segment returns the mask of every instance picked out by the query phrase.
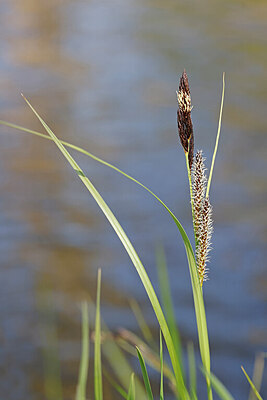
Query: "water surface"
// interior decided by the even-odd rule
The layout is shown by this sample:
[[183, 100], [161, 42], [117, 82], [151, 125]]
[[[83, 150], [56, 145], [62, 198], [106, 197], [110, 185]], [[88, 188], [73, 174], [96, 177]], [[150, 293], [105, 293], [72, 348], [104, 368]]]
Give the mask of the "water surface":
[[[204, 287], [212, 356], [212, 368], [238, 400], [247, 398], [248, 386], [240, 368], [241, 363], [252, 376], [255, 354], [266, 349], [266, 214], [266, 98], [267, 64], [266, 27], [267, 7], [264, 1], [217, 1], [187, 2], [166, 0], [120, 1], [61, 1], [3, 0], [0, 6], [0, 69], [0, 118], [34, 129], [42, 129], [19, 95], [22, 90], [59, 137], [81, 146], [115, 164], [147, 185], [165, 201], [181, 220], [191, 238], [192, 233], [184, 157], [177, 139], [175, 93], [180, 75], [185, 67], [190, 79], [196, 147], [202, 149], [210, 164], [217, 126], [222, 72], [226, 72], [226, 96], [221, 140], [211, 191], [215, 227], [209, 279]], [[10, 400], [44, 399], [44, 353], [57, 333], [65, 400], [73, 398], [77, 381], [80, 337], [79, 304], [81, 300], [95, 297], [96, 270], [101, 267], [103, 271], [102, 305], [104, 317], [111, 330], [121, 326], [139, 332], [126, 298], [133, 296], [139, 301], [152, 328], [157, 332], [156, 322], [138, 277], [118, 239], [99, 210], [52, 143], [1, 127], [0, 167], [1, 206], [0, 221], [1, 270], [0, 393]], [[155, 244], [162, 240], [166, 250], [177, 318], [184, 344], [191, 340], [198, 347], [189, 276], [183, 245], [176, 228], [166, 213], [147, 193], [117, 174], [87, 158], [73, 152], [78, 161], [114, 211], [132, 241], [156, 286]], [[205, 386], [199, 382], [200, 398], [205, 398]], [[264, 383], [261, 395], [267, 396], [267, 387]], [[106, 398], [113, 398], [106, 387]]]

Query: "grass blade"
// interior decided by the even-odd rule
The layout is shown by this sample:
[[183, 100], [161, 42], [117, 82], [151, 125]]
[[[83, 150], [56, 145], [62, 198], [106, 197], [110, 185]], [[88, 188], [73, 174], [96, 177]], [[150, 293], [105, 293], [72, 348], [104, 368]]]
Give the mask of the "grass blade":
[[146, 367], [145, 362], [141, 353], [137, 346], [136, 345], [136, 349], [139, 361], [141, 368], [142, 373], [145, 386], [147, 394], [148, 400], [153, 400], [153, 396], [151, 388], [150, 381], [148, 376]]
[[189, 342], [187, 348], [188, 355], [189, 373], [189, 381], [190, 393], [192, 400], [197, 399], [197, 384], [196, 371], [195, 356], [194, 351], [194, 347], [192, 342]]
[[205, 372], [204, 368], [201, 368], [201, 370], [205, 376], [209, 375], [209, 378], [211, 382], [211, 384], [215, 391], [217, 393], [221, 400], [234, 400], [234, 399], [230, 393], [225, 387], [221, 381], [212, 373], [209, 373]]
[[105, 377], [111, 385], [123, 398], [127, 400], [127, 394], [125, 390], [108, 374], [104, 369], [103, 372], [103, 373]]
[[86, 387], [88, 374], [89, 360], [89, 332], [88, 309], [87, 302], [83, 302], [81, 307], [82, 315], [82, 345], [80, 365], [79, 376], [76, 395], [76, 400], [86, 400]]
[[129, 389], [127, 397], [127, 400], [135, 400], [135, 386], [134, 377], [134, 373], [132, 373], [130, 381]]
[[214, 165], [217, 152], [220, 134], [221, 129], [221, 125], [223, 109], [224, 100], [225, 86], [225, 73], [223, 73], [223, 79], [222, 92], [220, 109], [218, 125], [217, 133], [214, 151], [213, 153], [212, 162], [211, 164], [209, 176], [207, 184], [206, 196], [207, 198], [209, 197], [209, 193], [211, 182], [212, 177], [213, 173]]
[[[166, 342], [176, 379], [177, 384], [177, 388], [182, 399], [189, 399], [189, 395], [185, 386], [181, 369], [179, 362], [167, 324], [159, 302], [150, 280], [142, 263], [133, 246], [115, 216], [91, 182], [85, 175], [79, 166], [55, 135], [48, 126], [38, 114], [25, 97], [24, 98], [25, 100], [53, 140], [70, 164], [100, 207], [112, 226], [124, 246], [136, 269], [147, 293], [157, 318]], [[191, 245], [181, 224], [177, 221], [184, 236], [187, 240], [186, 246], [191, 248], [192, 254], [189, 262], [195, 261], [193, 251]], [[202, 296], [196, 268], [194, 263], [195, 274], [201, 295]]]
[[101, 271], [99, 268], [98, 272], [97, 285], [97, 296], [96, 307], [95, 330], [95, 343], [94, 366], [94, 374], [95, 394], [95, 400], [103, 400], [102, 376], [101, 353], [101, 330], [100, 307], [100, 303], [101, 281]]
[[162, 334], [160, 330], [160, 400], [164, 400], [164, 389], [163, 376], [164, 378], [163, 371], [163, 353], [162, 338]]
[[241, 366], [241, 368], [247, 379], [250, 385], [252, 390], [253, 390], [253, 392], [257, 398], [259, 400], [263, 400], [263, 399], [256, 388], [254, 384], [248, 375], [243, 366]]
[[[256, 357], [254, 365], [253, 378], [252, 380], [258, 392], [260, 392], [262, 381], [264, 369], [265, 359], [267, 357], [267, 353], [261, 352], [257, 354]], [[255, 397], [253, 393], [253, 390], [251, 389], [249, 397], [249, 400], [255, 400]]]
[[175, 316], [173, 303], [171, 295], [171, 291], [169, 281], [166, 259], [164, 249], [162, 245], [156, 247], [156, 260], [161, 299], [165, 313], [167, 322], [179, 360], [181, 366], [183, 366], [181, 341], [178, 328], [177, 328]]
[[137, 301], [133, 298], [129, 300], [130, 306], [134, 314], [140, 329], [142, 333], [144, 338], [148, 343], [153, 344], [153, 337], [150, 329], [147, 323], [146, 322], [141, 309]]
[[[128, 392], [130, 378], [133, 371], [128, 361], [118, 345], [115, 341], [113, 334], [109, 331], [101, 316], [101, 352], [110, 365], [111, 368], [116, 377], [119, 382], [118, 386], [122, 387], [122, 391], [127, 394], [126, 389]], [[135, 385], [136, 395], [140, 400], [145, 398], [145, 389], [142, 384], [138, 377], [135, 377]], [[97, 305], [90, 300], [89, 305], [89, 317], [95, 315], [96, 306]], [[134, 356], [136, 356], [136, 351], [134, 351]], [[104, 370], [104, 375], [108, 373]]]

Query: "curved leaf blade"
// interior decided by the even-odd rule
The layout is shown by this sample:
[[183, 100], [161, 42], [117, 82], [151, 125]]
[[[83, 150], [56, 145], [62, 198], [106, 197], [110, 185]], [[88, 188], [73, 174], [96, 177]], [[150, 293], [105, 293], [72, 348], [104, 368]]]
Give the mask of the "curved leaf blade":
[[243, 366], [241, 366], [241, 368], [247, 379], [250, 385], [253, 392], [257, 398], [259, 400], [263, 400], [257, 389], [254, 384], [245, 370]]
[[209, 176], [208, 178], [206, 194], [206, 198], [208, 198], [213, 172], [218, 146], [220, 136], [221, 128], [222, 117], [224, 101], [225, 85], [225, 73], [223, 73], [222, 91], [221, 100], [220, 110], [218, 123], [218, 127], [217, 132], [215, 145], [212, 159]]
[[164, 400], [164, 384], [163, 380], [164, 376], [163, 371], [163, 353], [162, 338], [162, 334], [160, 329], [160, 400]]
[[150, 382], [147, 371], [146, 367], [145, 362], [141, 353], [138, 347], [136, 345], [136, 349], [139, 361], [141, 368], [142, 373], [145, 386], [148, 398], [148, 400], [153, 400], [153, 396], [151, 387]]
[[77, 387], [76, 400], [86, 400], [86, 387], [88, 374], [89, 360], [89, 332], [88, 309], [87, 302], [83, 302], [81, 307], [82, 317], [82, 344], [79, 375], [78, 383]]
[[95, 400], [103, 400], [102, 376], [101, 350], [101, 328], [100, 305], [101, 283], [101, 271], [99, 268], [98, 272], [97, 283], [97, 297], [96, 306], [95, 329], [95, 343], [94, 366], [94, 373], [95, 393]]
[[135, 387], [134, 376], [134, 372], [131, 376], [130, 382], [129, 389], [127, 397], [127, 400], [135, 400]]
[[189, 342], [187, 348], [188, 356], [189, 376], [190, 388], [190, 392], [192, 400], [198, 399], [197, 398], [197, 394], [196, 396], [197, 390], [197, 382], [196, 367], [194, 350], [194, 346], [192, 342]]
[[204, 368], [201, 368], [201, 370], [206, 377], [207, 379], [207, 375], [211, 382], [211, 384], [215, 391], [217, 393], [221, 400], [234, 400], [233, 396], [230, 393], [225, 387], [221, 381], [212, 373], [208, 373]]

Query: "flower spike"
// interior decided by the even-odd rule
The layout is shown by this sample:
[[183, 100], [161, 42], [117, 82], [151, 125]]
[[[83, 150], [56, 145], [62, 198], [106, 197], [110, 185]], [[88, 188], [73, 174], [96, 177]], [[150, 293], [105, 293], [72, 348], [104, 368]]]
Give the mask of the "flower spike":
[[177, 113], [177, 117], [178, 131], [182, 147], [187, 154], [188, 152], [188, 158], [190, 171], [193, 163], [194, 153], [194, 142], [193, 127], [191, 117], [191, 111], [192, 109], [190, 92], [187, 74], [185, 69], [180, 79], [179, 89], [177, 93], [178, 108]]

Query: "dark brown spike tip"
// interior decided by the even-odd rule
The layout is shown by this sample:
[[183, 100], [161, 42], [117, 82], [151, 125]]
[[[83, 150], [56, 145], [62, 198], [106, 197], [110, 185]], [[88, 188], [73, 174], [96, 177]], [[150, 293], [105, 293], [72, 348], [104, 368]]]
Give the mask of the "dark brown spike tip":
[[180, 79], [179, 88], [177, 94], [178, 108], [177, 115], [178, 131], [181, 143], [184, 150], [188, 155], [190, 170], [193, 164], [194, 148], [194, 144], [193, 127], [191, 117], [191, 111], [192, 109], [190, 92], [187, 73], [186, 73], [185, 69]]
[[180, 91], [182, 90], [190, 96], [190, 92], [188, 80], [188, 78], [185, 68], [184, 71], [180, 79], [179, 90]]

